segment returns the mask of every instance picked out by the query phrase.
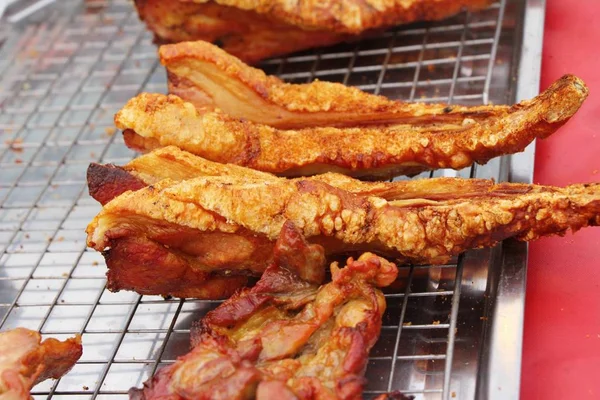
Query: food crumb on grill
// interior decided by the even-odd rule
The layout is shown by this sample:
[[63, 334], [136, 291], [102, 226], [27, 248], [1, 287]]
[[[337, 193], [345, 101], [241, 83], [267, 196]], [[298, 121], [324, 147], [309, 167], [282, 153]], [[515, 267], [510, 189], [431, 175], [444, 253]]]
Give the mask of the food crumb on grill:
[[440, 323], [440, 321], [438, 320], [434, 321], [431, 323], [434, 325], [439, 325]]
[[20, 153], [23, 152], [23, 141], [20, 137], [16, 139], [12, 140], [6, 140], [4, 144], [8, 145], [10, 150], [14, 152]]

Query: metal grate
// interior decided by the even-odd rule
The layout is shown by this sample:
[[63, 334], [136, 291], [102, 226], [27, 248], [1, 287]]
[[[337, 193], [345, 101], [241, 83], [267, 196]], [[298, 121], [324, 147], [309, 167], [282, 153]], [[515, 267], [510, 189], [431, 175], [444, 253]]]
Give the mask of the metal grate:
[[[165, 92], [165, 73], [156, 60], [156, 48], [129, 1], [63, 0], [12, 26], [0, 52], [0, 330], [23, 326], [59, 338], [83, 333], [84, 355], [72, 371], [59, 381], [47, 381], [34, 388], [34, 399], [56, 397], [113, 399], [126, 397], [128, 388], [140, 385], [160, 367], [188, 351], [189, 326], [219, 302], [187, 300], [169, 300], [127, 292], [109, 293], [105, 288], [105, 265], [100, 253], [86, 250], [84, 228], [101, 207], [86, 193], [85, 172], [88, 162], [125, 164], [134, 156], [113, 128], [113, 115], [128, 99], [140, 91]], [[261, 67], [293, 83], [319, 79], [354, 85], [366, 91], [399, 99], [470, 104], [511, 102], [514, 41], [519, 2], [504, 0], [477, 14], [464, 13], [444, 22], [407, 26], [364, 41], [268, 60]], [[452, 265], [433, 267], [402, 267], [403, 280], [387, 295], [388, 305], [381, 336], [370, 357], [366, 398], [395, 389], [422, 399], [474, 398], [486, 303], [486, 282], [494, 251], [470, 252]], [[500, 177], [499, 160], [485, 166], [461, 171], [438, 171], [435, 175]]]

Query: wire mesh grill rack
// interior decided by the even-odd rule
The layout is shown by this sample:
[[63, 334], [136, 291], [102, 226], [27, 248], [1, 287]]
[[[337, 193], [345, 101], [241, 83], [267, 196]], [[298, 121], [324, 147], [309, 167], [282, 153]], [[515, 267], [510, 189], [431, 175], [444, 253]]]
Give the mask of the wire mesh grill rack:
[[[65, 0], [42, 9], [0, 35], [0, 200], [0, 330], [21, 326], [41, 331], [43, 335], [62, 338], [82, 333], [85, 354], [71, 372], [58, 381], [47, 381], [34, 388], [33, 398], [106, 399], [125, 398], [131, 386], [139, 386], [158, 369], [188, 350], [190, 324], [220, 303], [215, 301], [170, 300], [128, 292], [110, 293], [105, 288], [105, 266], [101, 254], [85, 249], [85, 226], [101, 208], [86, 191], [85, 172], [88, 162], [124, 164], [134, 156], [113, 127], [113, 114], [129, 99], [141, 91], [165, 92], [166, 76], [157, 61], [156, 48], [129, 1], [89, 1]], [[396, 99], [470, 104], [511, 102], [514, 97], [515, 41], [520, 12], [519, 1], [504, 0], [479, 13], [464, 13], [443, 22], [402, 27], [373, 38], [267, 61], [261, 67], [291, 82], [306, 82], [315, 79], [336, 81]], [[473, 251], [446, 266], [402, 267], [402, 279], [395, 293], [386, 294], [388, 306], [380, 339], [372, 351], [367, 372], [368, 383], [365, 394], [368, 398], [395, 389], [422, 399], [474, 398], [486, 315], [489, 272], [498, 250]], [[484, 166], [460, 171], [439, 171], [435, 174], [501, 178], [501, 159]], [[17, 21], [21, 11], [16, 10], [8, 18]]]

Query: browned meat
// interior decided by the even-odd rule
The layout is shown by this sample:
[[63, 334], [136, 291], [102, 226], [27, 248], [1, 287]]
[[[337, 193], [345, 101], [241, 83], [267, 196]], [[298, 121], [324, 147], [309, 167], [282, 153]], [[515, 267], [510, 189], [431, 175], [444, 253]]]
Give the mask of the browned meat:
[[[284, 0], [212, 0], [216, 4], [234, 7], [245, 10], [251, 10], [260, 14], [270, 15], [281, 21], [307, 29], [323, 30], [354, 34], [370, 29], [424, 20], [440, 20], [457, 13], [464, 9], [480, 9], [486, 7], [493, 2], [489, 0], [346, 0], [305, 0], [294, 3]], [[183, 0], [199, 4], [208, 3], [208, 0]]]
[[41, 341], [41, 335], [37, 332], [22, 328], [0, 333], [0, 400], [27, 400], [31, 398], [29, 391], [35, 384], [50, 378], [57, 379], [68, 372], [82, 355], [81, 337], [77, 336], [62, 342], [52, 338]]
[[176, 42], [192, 40], [204, 40], [218, 43], [227, 51], [248, 62], [255, 62], [264, 58], [310, 48], [356, 39], [359, 35], [401, 24], [418, 21], [442, 19], [455, 14], [464, 9], [475, 10], [487, 7], [492, 0], [397, 0], [391, 1], [371, 0], [367, 1], [351, 0], [304, 1], [291, 3], [284, 0], [241, 0], [187, 1], [135, 0], [140, 17], [161, 42]]
[[461, 125], [466, 118], [479, 121], [492, 117], [504, 117], [511, 109], [505, 105], [465, 107], [442, 104], [409, 103], [367, 93], [355, 88], [336, 83], [317, 81], [306, 84], [288, 84], [273, 76], [266, 75], [262, 70], [250, 67], [235, 57], [207, 42], [198, 41], [161, 46], [159, 52], [161, 61], [168, 71], [170, 92], [195, 105], [199, 111], [204, 112], [219, 109], [230, 116], [282, 129], [297, 129], [310, 127], [341, 126], [358, 126], [370, 124], [423, 124], [444, 123]]
[[[103, 205], [117, 196], [129, 190], [137, 190], [169, 178], [173, 183], [204, 176], [228, 176], [244, 179], [275, 181], [282, 179], [273, 175], [234, 165], [212, 162], [172, 146], [168, 146], [140, 156], [122, 167], [111, 165], [90, 164], [87, 174], [87, 178], [90, 194]], [[316, 175], [306, 179], [319, 181], [355, 194], [381, 197], [388, 201], [413, 199], [426, 200], [447, 200], [457, 198], [465, 199], [471, 197], [481, 196], [488, 190], [491, 196], [495, 187], [493, 180], [471, 179], [437, 178], [387, 182], [365, 182], [339, 174], [327, 173], [320, 175]]]
[[263, 59], [315, 47], [329, 45], [354, 39], [353, 35], [341, 34], [333, 32], [304, 30], [300, 28], [251, 11], [246, 11], [233, 7], [207, 2], [201, 4], [183, 1], [143, 0], [136, 0], [135, 4], [141, 18], [154, 33], [158, 42], [167, 43], [194, 40], [204, 40], [220, 44], [224, 49], [250, 63], [255, 63]]
[[105, 253], [109, 270], [109, 286], [113, 289], [131, 289], [146, 293], [181, 296], [213, 296], [214, 293], [194, 293], [198, 283], [217, 276], [229, 279], [261, 274], [273, 255], [273, 245], [285, 221], [292, 221], [310, 242], [322, 245], [329, 255], [351, 252], [371, 251], [409, 263], [445, 263], [452, 257], [468, 249], [491, 246], [508, 237], [528, 240], [600, 223], [600, 184], [574, 185], [565, 188], [505, 183], [487, 187], [478, 195], [435, 200], [416, 198], [388, 201], [381, 197], [356, 194], [314, 179], [280, 179], [268, 181], [230, 176], [206, 176], [179, 182], [164, 180], [142, 189], [124, 193], [110, 201], [87, 228], [89, 246]]
[[[140, 389], [134, 389], [130, 392], [135, 399], [274, 399], [359, 399], [365, 382], [363, 376], [370, 350], [378, 338], [385, 306], [385, 299], [377, 287], [385, 287], [395, 280], [397, 273], [395, 265], [370, 253], [365, 253], [357, 260], [349, 259], [347, 265], [340, 269], [336, 263], [331, 265], [332, 282], [320, 287], [301, 279], [277, 260], [268, 267], [255, 287], [242, 290], [204, 317], [192, 332], [193, 350], [170, 366], [163, 369]], [[295, 247], [293, 243], [283, 244], [279, 241], [278, 246]], [[303, 270], [305, 266], [301, 260], [296, 266]], [[288, 224], [285, 229], [293, 232], [293, 227]]]
[[513, 106], [506, 115], [488, 118], [480, 121], [466, 118], [459, 124], [402, 125], [343, 128], [330, 127], [308, 128], [296, 130], [279, 130], [268, 126], [230, 117], [220, 112], [199, 113], [192, 105], [173, 95], [150, 94], [144, 93], [132, 99], [114, 118], [118, 128], [125, 130], [125, 140], [128, 146], [143, 151], [173, 145], [213, 161], [236, 164], [284, 176], [299, 176], [330, 172], [340, 172], [357, 177], [386, 178], [400, 174], [414, 174], [427, 170], [441, 168], [464, 168], [476, 162], [483, 163], [494, 157], [521, 151], [536, 138], [546, 138], [569, 120], [582, 104], [588, 92], [582, 81], [573, 76], [565, 76], [536, 98]]

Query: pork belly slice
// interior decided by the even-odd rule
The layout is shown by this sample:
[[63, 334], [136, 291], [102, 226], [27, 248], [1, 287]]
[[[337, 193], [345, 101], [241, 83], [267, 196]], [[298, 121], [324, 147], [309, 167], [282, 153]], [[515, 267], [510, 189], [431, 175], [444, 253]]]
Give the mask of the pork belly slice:
[[360, 399], [365, 382], [364, 375], [370, 350], [379, 337], [386, 300], [378, 287], [385, 287], [395, 280], [398, 272], [395, 265], [370, 253], [366, 253], [356, 260], [350, 259], [342, 269], [335, 262], [331, 266], [332, 281], [322, 286], [302, 280], [296, 274], [276, 263], [272, 263], [252, 289], [243, 289], [199, 321], [192, 330], [192, 351], [179, 359], [172, 365], [162, 369], [140, 389], [131, 389], [130, 394], [132, 399], [211, 399], [216, 398], [239, 399]]
[[[522, 240], [532, 240], [545, 235], [559, 234], [600, 223], [600, 184], [574, 185], [565, 188], [531, 185], [502, 183], [482, 191], [481, 195], [443, 200], [413, 199], [387, 201], [380, 197], [355, 194], [312, 179], [278, 179], [272, 182], [227, 176], [210, 176], [175, 182], [168, 180], [137, 190], [124, 193], [110, 201], [88, 226], [88, 246], [104, 252], [109, 268], [109, 281], [122, 274], [115, 271], [140, 268], [140, 274], [132, 274], [132, 279], [153, 270], [156, 277], [167, 276], [165, 283], [153, 288], [154, 294], [188, 296], [184, 289], [190, 285], [189, 274], [197, 276], [196, 284], [205, 277], [260, 276], [273, 255], [273, 247], [286, 220], [294, 223], [309, 242], [322, 245], [328, 256], [367, 251], [394, 258], [403, 263], [424, 264], [443, 264], [467, 249], [493, 246], [500, 241], [512, 237]], [[141, 241], [164, 255], [143, 257], [151, 251], [129, 250], [128, 243]], [[122, 287], [137, 290], [149, 290], [141, 276], [139, 288]], [[163, 290], [172, 285], [182, 290]], [[114, 290], [119, 288], [117, 284], [108, 283]], [[179, 271], [171, 276], [169, 271], [175, 268]]]
[[288, 84], [273, 76], [266, 75], [262, 70], [250, 67], [237, 58], [207, 42], [197, 41], [160, 46], [159, 52], [161, 63], [167, 68], [169, 80], [169, 92], [193, 104], [202, 112], [218, 109], [235, 118], [239, 118], [281, 129], [298, 129], [310, 127], [341, 126], [359, 126], [373, 124], [423, 124], [440, 123], [461, 124], [466, 117], [477, 121], [491, 117], [503, 117], [510, 111], [510, 107], [502, 105], [469, 107], [443, 104], [410, 103], [391, 100], [385, 97], [364, 92], [356, 88], [336, 83], [320, 81], [304, 84]]
[[521, 151], [535, 139], [549, 136], [570, 119], [579, 108], [587, 95], [587, 89], [577, 77], [567, 76], [558, 81], [536, 98], [513, 106], [507, 114], [501, 117], [492, 117], [479, 121], [466, 118], [459, 124], [402, 125], [345, 128], [325, 127], [283, 130], [230, 117], [220, 112], [199, 113], [193, 105], [173, 95], [143, 93], [132, 99], [114, 116], [117, 127], [123, 130], [126, 144], [135, 150], [148, 151], [165, 146], [173, 145], [212, 161], [234, 164], [283, 176], [303, 176], [329, 172], [337, 172], [356, 177], [380, 179], [401, 175], [413, 175], [423, 171], [441, 168], [461, 169], [476, 163], [484, 163], [492, 158]]
[[[108, 234], [107, 248], [103, 252], [108, 267], [107, 286], [110, 291], [131, 290], [143, 294], [205, 299], [222, 299], [231, 296], [237, 289], [255, 281], [274, 258], [294, 271], [303, 279], [319, 283], [323, 280], [325, 260], [321, 246], [308, 244], [297, 230], [282, 228], [280, 244], [268, 240], [262, 235], [257, 235], [252, 232], [239, 230], [235, 233], [225, 231], [203, 232], [197, 229], [178, 227], [170, 223], [155, 224], [142, 217], [122, 215], [125, 219], [118, 217], [113, 221], [120, 226]], [[294, 267], [301, 264], [302, 269]]]
[[[308, 30], [323, 30], [354, 34], [370, 29], [418, 21], [443, 19], [467, 9], [473, 10], [485, 8], [491, 4], [491, 0], [397, 0], [385, 2], [377, 1], [347, 0], [343, 2], [336, 0], [304, 1], [300, 3], [291, 3], [285, 0], [212, 0], [216, 4], [233, 7], [275, 17], [275, 20], [298, 26]], [[183, 0], [198, 4], [205, 4], [207, 0]]]
[[[167, 146], [142, 155], [123, 166], [107, 165], [91, 163], [87, 172], [87, 179], [90, 195], [104, 205], [117, 196], [129, 190], [134, 191], [167, 179], [174, 183], [203, 176], [228, 176], [246, 179], [269, 181], [286, 180], [274, 175], [231, 164], [223, 164], [209, 161], [179, 149], [174, 146]], [[320, 181], [355, 194], [380, 197], [389, 200], [406, 200], [411, 199], [440, 200], [481, 196], [485, 194], [492, 196], [503, 195], [494, 184], [493, 180], [479, 179], [459, 179], [446, 177], [388, 182], [369, 182], [357, 180], [341, 174], [327, 173], [305, 179]]]
[[22, 328], [18, 328], [0, 333], [0, 400], [29, 400], [31, 397], [29, 393], [32, 387], [38, 383], [50, 378], [57, 379], [68, 372], [82, 355], [81, 337], [78, 335], [63, 342], [52, 338], [41, 341], [41, 335], [37, 332]]
[[184, 1], [136, 0], [135, 4], [140, 17], [154, 34], [158, 42], [178, 42], [192, 40], [204, 40], [217, 43], [227, 51], [251, 63], [270, 57], [311, 48], [324, 46], [345, 41], [351, 41], [395, 25], [421, 21], [439, 20], [453, 15], [465, 9], [473, 11], [487, 7], [492, 0], [417, 0], [385, 2], [343, 1], [307, 1], [292, 3], [281, 0], [237, 1], [222, 0], [210, 1]]
[[355, 35], [323, 31], [305, 30], [250, 11], [246, 11], [233, 7], [207, 2], [201, 4], [184, 1], [136, 0], [135, 4], [141, 18], [155, 35], [155, 41], [159, 43], [173, 43], [194, 40], [202, 40], [217, 43], [229, 52], [252, 64], [266, 58], [282, 55], [311, 48], [329, 45], [349, 40], [356, 40]]

